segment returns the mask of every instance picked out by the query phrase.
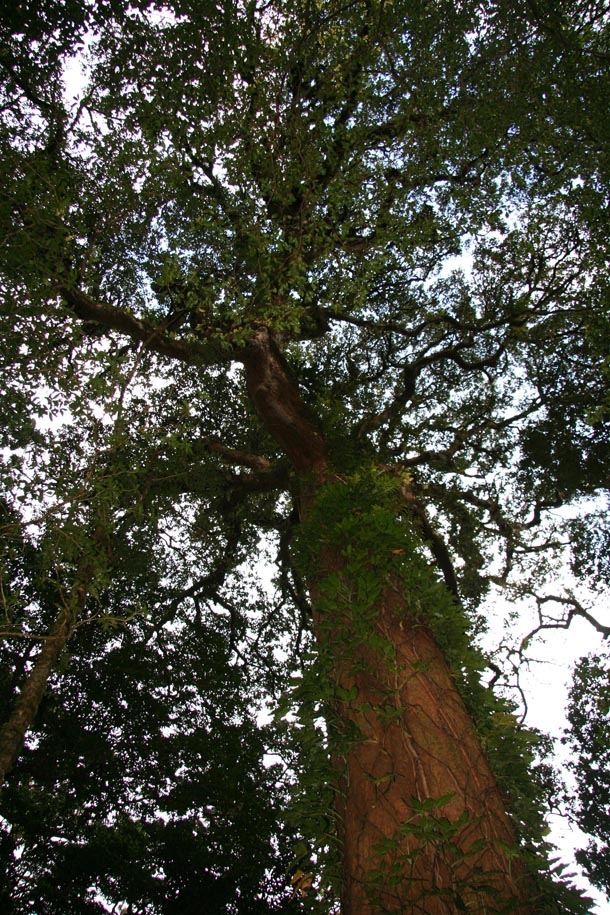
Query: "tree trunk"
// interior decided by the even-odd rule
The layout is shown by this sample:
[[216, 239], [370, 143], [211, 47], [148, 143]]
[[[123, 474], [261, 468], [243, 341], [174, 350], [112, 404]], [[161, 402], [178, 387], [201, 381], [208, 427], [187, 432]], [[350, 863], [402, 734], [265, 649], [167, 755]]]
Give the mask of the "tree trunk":
[[[94, 574], [94, 565], [89, 555], [83, 555], [80, 562], [70, 591], [62, 601], [56, 620], [44, 640], [40, 651], [31, 670], [25, 679], [19, 694], [8, 717], [0, 727], [0, 792], [22, 749], [27, 731], [34, 723], [50, 677], [74, 631], [77, 622], [82, 613]], [[97, 531], [93, 542], [98, 543]]]
[[[316, 612], [316, 630], [323, 649], [332, 656], [332, 673], [340, 697], [349, 694], [350, 699], [336, 702], [339, 756], [336, 807], [342, 863], [341, 915], [379, 915], [383, 913], [441, 915], [460, 912], [485, 913], [505, 911], [512, 904], [520, 915], [530, 911], [526, 903], [527, 889], [522, 866], [514, 859], [515, 837], [501, 793], [487, 763], [471, 719], [444, 658], [428, 628], [415, 618], [402, 591], [387, 585], [378, 600], [370, 624], [370, 638], [364, 634], [361, 621], [352, 619], [352, 605], [338, 606], [331, 620]], [[325, 554], [325, 573], [341, 571], [341, 559]]]
[[[342, 574], [342, 552], [321, 546], [318, 572], [312, 575], [316, 635], [321, 646], [331, 657], [332, 677], [341, 697], [348, 691], [350, 699], [336, 702], [337, 731], [358, 736], [338, 739], [336, 809], [342, 860], [341, 915], [400, 915], [498, 912], [507, 910], [528, 915], [527, 886], [523, 867], [514, 858], [515, 837], [503, 798], [485, 758], [473, 724], [445, 660], [428, 628], [410, 612], [402, 584], [385, 583], [370, 621], [372, 640], [352, 637], [358, 626], [349, 603], [334, 609], [330, 619], [317, 599], [329, 575]], [[250, 393], [263, 424], [306, 479], [302, 509], [309, 512], [325, 483], [334, 476], [328, 466], [323, 438], [310, 417], [280, 355], [266, 331], [262, 331], [243, 359]]]
[[18, 696], [8, 717], [0, 728], [0, 790], [7, 776], [13, 767], [22, 749], [27, 731], [34, 721], [46, 689], [49, 677], [56, 665], [73, 631], [74, 625], [73, 613], [63, 607], [54, 625], [46, 638], [31, 670], [25, 680]]

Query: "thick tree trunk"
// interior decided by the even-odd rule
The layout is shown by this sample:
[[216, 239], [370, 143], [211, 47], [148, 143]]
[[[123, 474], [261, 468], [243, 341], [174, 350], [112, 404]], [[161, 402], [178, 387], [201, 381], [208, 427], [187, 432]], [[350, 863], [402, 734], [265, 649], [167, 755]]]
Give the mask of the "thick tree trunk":
[[[336, 797], [342, 865], [341, 915], [421, 914], [442, 915], [461, 912], [486, 913], [505, 911], [512, 904], [520, 915], [529, 911], [523, 869], [513, 857], [515, 838], [502, 796], [487, 763], [472, 722], [444, 658], [429, 630], [414, 618], [404, 594], [388, 586], [378, 600], [370, 628], [371, 638], [362, 637], [362, 623], [350, 619], [351, 606], [340, 608], [332, 620], [317, 615], [316, 626], [324, 648], [333, 656], [333, 673], [341, 696], [346, 690], [353, 699], [336, 702], [337, 728], [348, 735], [337, 761], [339, 776]], [[340, 572], [341, 562], [333, 559], [325, 568]], [[361, 635], [350, 640], [350, 632], [360, 631]]]
[[[399, 915], [500, 912], [513, 903], [511, 911], [524, 915], [530, 912], [522, 868], [511, 853], [515, 839], [504, 801], [485, 758], [474, 727], [443, 656], [428, 629], [410, 613], [402, 587], [387, 581], [370, 622], [372, 639], [350, 639], [357, 627], [350, 604], [333, 609], [332, 619], [317, 607], [314, 624], [322, 650], [330, 654], [334, 684], [354, 698], [336, 703], [337, 731], [356, 733], [356, 739], [338, 740], [336, 803], [342, 859], [341, 915]], [[266, 330], [262, 330], [244, 359], [250, 393], [262, 422], [307, 481], [302, 508], [307, 512], [332, 474], [328, 467], [323, 438], [311, 421], [282, 359]], [[342, 554], [321, 546], [319, 573], [312, 578], [314, 605], [328, 575], [342, 574]]]
[[27, 731], [34, 721], [47, 686], [48, 680], [58, 661], [73, 631], [74, 625], [74, 616], [68, 609], [63, 608], [49, 634], [45, 639], [33, 667], [27, 676], [6, 721], [0, 727], [0, 790], [7, 776], [13, 767], [22, 749]]

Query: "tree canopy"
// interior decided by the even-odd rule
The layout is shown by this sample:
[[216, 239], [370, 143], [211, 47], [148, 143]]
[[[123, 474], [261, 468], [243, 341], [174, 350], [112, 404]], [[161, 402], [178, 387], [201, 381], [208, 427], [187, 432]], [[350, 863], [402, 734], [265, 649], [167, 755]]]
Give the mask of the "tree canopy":
[[314, 911], [351, 913], [584, 912], [587, 906], [549, 865], [542, 814], [548, 771], [538, 758], [544, 741], [519, 723], [510, 700], [493, 695], [501, 661], [482, 654], [477, 641], [502, 601], [529, 602], [539, 613], [535, 633], [582, 616], [608, 636], [587, 598], [607, 585], [608, 403], [609, 13], [606, 3], [409, 0], [268, 0], [73, 3], [58, 1], [7, 9], [0, 17], [0, 286], [2, 301], [1, 643], [4, 722], [0, 727], [1, 827], [7, 911], [156, 913]]

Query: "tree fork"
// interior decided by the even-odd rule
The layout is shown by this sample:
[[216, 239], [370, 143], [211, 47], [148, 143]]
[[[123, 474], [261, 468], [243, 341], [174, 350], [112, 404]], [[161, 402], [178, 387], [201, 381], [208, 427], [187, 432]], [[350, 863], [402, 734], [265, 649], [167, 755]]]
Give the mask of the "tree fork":
[[[320, 595], [326, 576], [341, 572], [344, 563], [339, 551], [323, 547], [319, 553], [319, 568], [310, 581], [314, 606], [314, 627], [319, 646], [329, 652], [335, 686], [355, 698], [335, 703], [339, 725], [360, 735], [335, 762], [341, 771], [335, 798], [342, 858], [341, 887], [341, 915], [407, 914], [448, 915], [461, 911], [500, 912], [512, 904], [512, 912], [529, 915], [524, 867], [514, 860], [515, 836], [503, 797], [486, 760], [474, 726], [447, 663], [428, 628], [412, 616], [402, 586], [387, 586], [378, 600], [374, 629], [391, 648], [392, 662], [364, 642], [342, 656], [342, 649], [354, 625], [349, 604], [330, 618], [321, 608]], [[308, 515], [324, 485], [331, 476], [323, 437], [312, 420], [277, 346], [266, 329], [262, 329], [243, 356], [249, 392], [261, 421], [301, 474], [313, 479], [303, 496], [302, 513]]]

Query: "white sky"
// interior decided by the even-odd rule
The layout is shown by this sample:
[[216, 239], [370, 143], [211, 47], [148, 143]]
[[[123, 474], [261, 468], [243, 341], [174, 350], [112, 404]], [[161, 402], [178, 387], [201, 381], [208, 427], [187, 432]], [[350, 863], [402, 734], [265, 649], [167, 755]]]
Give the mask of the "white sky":
[[[571, 777], [563, 768], [568, 758], [567, 748], [561, 745], [560, 740], [568, 725], [565, 712], [575, 664], [582, 656], [608, 647], [599, 633], [583, 619], [575, 618], [569, 630], [548, 630], [533, 640], [526, 652], [528, 663], [522, 665], [520, 676], [520, 685], [524, 692], [528, 708], [525, 724], [553, 737], [556, 742], [555, 763], [570, 784]], [[595, 907], [591, 910], [598, 915], [610, 915], [610, 900], [592, 887], [574, 860], [575, 849], [587, 847], [587, 836], [564, 816], [550, 815], [549, 822], [551, 832], [547, 839], [556, 847], [561, 858], [577, 876], [574, 882], [594, 899]], [[596, 608], [597, 619], [603, 624], [610, 625], [610, 604]], [[503, 634], [498, 630], [485, 639], [486, 647], [492, 646]], [[524, 620], [523, 635], [527, 633], [529, 627]]]

